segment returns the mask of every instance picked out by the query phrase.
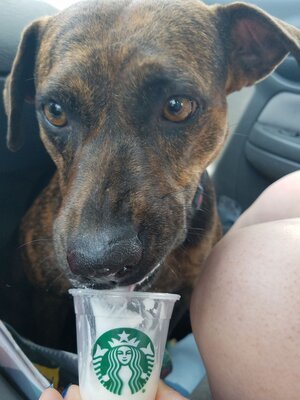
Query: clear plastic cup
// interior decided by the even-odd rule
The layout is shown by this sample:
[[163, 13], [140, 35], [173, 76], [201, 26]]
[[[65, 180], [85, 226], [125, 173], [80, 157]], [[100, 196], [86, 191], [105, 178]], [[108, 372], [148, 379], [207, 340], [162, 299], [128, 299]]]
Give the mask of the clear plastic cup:
[[180, 295], [158, 293], [79, 289], [71, 289], [69, 293], [73, 294], [76, 317], [78, 354], [79, 358], [79, 383], [82, 400], [115, 400], [119, 399], [150, 400], [155, 400], [170, 319], [175, 301], [179, 300]]

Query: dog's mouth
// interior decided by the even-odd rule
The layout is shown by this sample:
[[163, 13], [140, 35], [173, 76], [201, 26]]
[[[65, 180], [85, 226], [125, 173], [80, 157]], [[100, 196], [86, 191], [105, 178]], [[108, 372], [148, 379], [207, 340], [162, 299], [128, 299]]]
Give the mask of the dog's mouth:
[[134, 282], [130, 282], [127, 278], [131, 271], [131, 267], [125, 267], [121, 270], [114, 274], [109, 275], [105, 277], [100, 277], [73, 276], [69, 278], [71, 285], [76, 288], [104, 289], [115, 289], [127, 287], [129, 291], [130, 290], [143, 291], [147, 291], [152, 284], [155, 280], [158, 274], [160, 267], [161, 263], [157, 263], [141, 280]]

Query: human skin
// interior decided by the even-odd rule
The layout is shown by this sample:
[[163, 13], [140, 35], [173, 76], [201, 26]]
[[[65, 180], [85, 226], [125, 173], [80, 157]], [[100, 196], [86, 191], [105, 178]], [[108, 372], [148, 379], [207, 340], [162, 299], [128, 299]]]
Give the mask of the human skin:
[[[186, 400], [185, 398], [166, 385], [161, 381], [160, 381], [156, 398], [156, 400]], [[39, 400], [63, 400], [62, 396], [55, 390], [51, 388], [45, 390]], [[73, 384], [68, 390], [64, 400], [81, 400], [79, 391], [79, 387]]]
[[196, 286], [192, 300], [191, 311], [193, 331], [205, 364], [214, 400], [280, 400], [284, 399], [295, 400], [299, 399], [300, 383], [300, 316], [298, 311], [300, 306], [300, 271], [299, 267], [300, 253], [300, 172], [296, 172], [280, 180], [267, 189], [243, 215], [228, 234], [215, 246], [206, 263], [205, 269]]
[[231, 230], [252, 225], [259, 223], [277, 220], [295, 218], [300, 218], [300, 171], [296, 171], [276, 181], [265, 190], [257, 199], [241, 216], [236, 222]]

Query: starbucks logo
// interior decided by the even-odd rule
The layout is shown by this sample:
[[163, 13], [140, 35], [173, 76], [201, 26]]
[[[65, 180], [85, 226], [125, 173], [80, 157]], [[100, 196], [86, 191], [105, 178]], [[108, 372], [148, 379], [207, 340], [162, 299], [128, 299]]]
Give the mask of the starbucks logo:
[[109, 330], [98, 338], [93, 348], [93, 364], [94, 370], [100, 382], [106, 389], [115, 394], [120, 395], [130, 395], [138, 392], [145, 386], [151, 375], [153, 368], [155, 356], [154, 346], [150, 338], [145, 334], [138, 330], [130, 328], [119, 328], [117, 329]]

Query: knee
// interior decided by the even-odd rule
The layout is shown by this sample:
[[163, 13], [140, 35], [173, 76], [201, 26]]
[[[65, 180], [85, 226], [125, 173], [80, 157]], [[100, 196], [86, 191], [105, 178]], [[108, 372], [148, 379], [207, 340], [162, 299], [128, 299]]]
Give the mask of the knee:
[[[236, 394], [230, 393], [226, 397], [223, 390], [222, 398], [245, 398], [237, 395], [242, 387], [250, 385], [249, 378], [253, 372], [257, 380], [263, 375], [265, 384], [269, 384], [264, 371], [270, 369], [270, 363], [278, 371], [282, 371], [280, 364], [283, 358], [299, 371], [300, 355], [298, 350], [300, 343], [299, 333], [300, 329], [300, 319], [298, 311], [300, 306], [300, 270], [299, 266], [300, 252], [299, 244], [300, 234], [300, 219], [271, 222], [235, 230], [226, 235], [213, 250], [207, 261], [204, 272], [194, 291], [191, 307], [193, 329], [214, 388], [227, 387], [230, 383]], [[245, 371], [251, 371], [249, 376], [245, 378]], [[274, 376], [270, 381], [270, 386], [273, 382]]]
[[300, 218], [300, 171], [296, 171], [276, 181], [267, 188], [249, 208], [249, 209], [245, 211], [235, 224], [233, 228], [236, 229], [254, 224], [283, 219], [292, 218]]
[[204, 270], [194, 290], [192, 306], [195, 306], [195, 315], [198, 301], [202, 304], [207, 304], [205, 297], [211, 302], [214, 298], [217, 302], [222, 298], [222, 303], [226, 304], [226, 299], [238, 302], [252, 297], [251, 304], [257, 299], [276, 300], [287, 291], [289, 298], [293, 297], [300, 298], [300, 270], [299, 266], [300, 252], [300, 218], [298, 219], [282, 220], [254, 225], [229, 232], [215, 247], [206, 262]]

